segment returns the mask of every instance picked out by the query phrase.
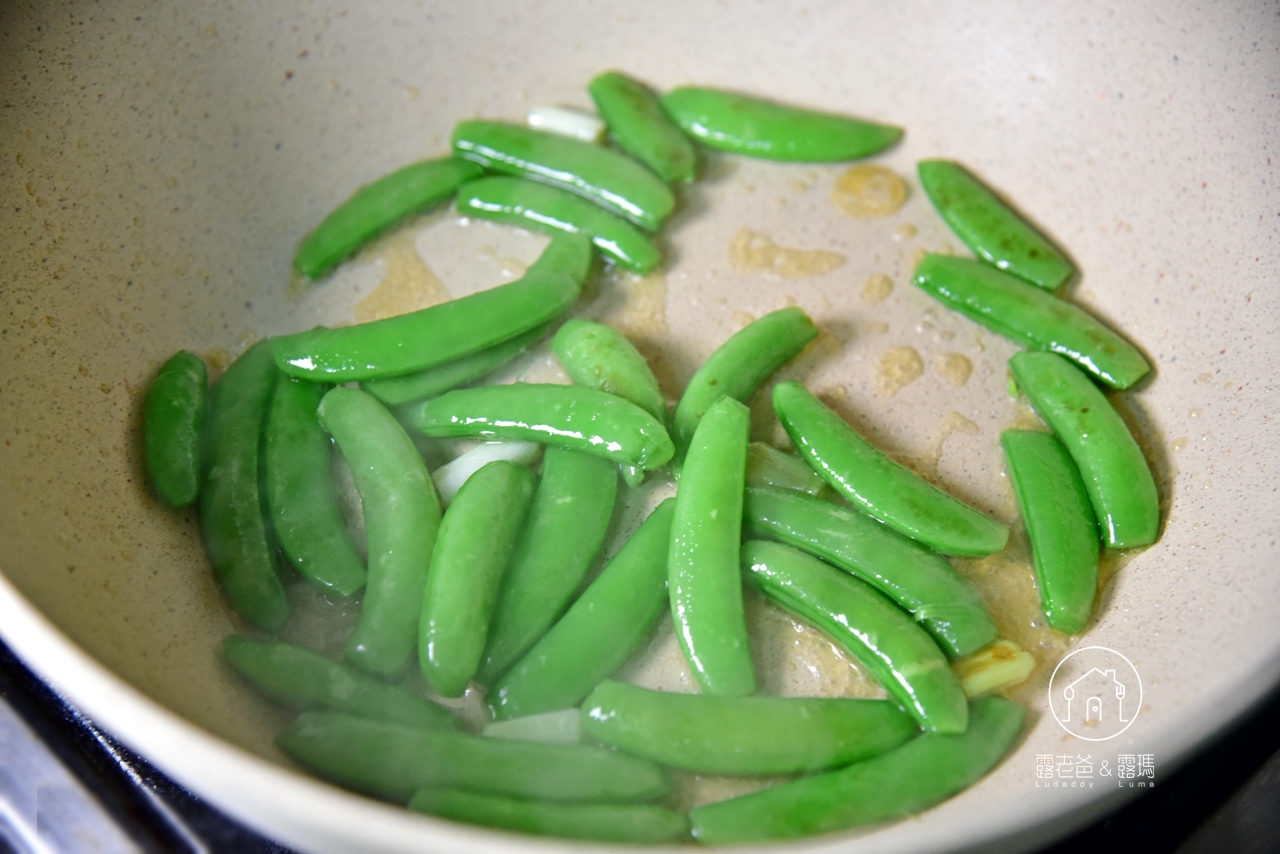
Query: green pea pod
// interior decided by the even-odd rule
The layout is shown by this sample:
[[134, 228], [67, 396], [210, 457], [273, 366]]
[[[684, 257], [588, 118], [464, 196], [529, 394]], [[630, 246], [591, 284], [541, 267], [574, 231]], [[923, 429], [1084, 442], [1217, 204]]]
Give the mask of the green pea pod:
[[666, 182], [691, 183], [696, 176], [696, 152], [690, 141], [665, 113], [657, 96], [645, 85], [617, 71], [609, 71], [595, 77], [588, 86], [588, 91], [614, 139], [620, 147], [642, 162]]
[[329, 214], [299, 245], [293, 264], [298, 273], [313, 279], [319, 278], [373, 237], [411, 215], [427, 209], [449, 198], [463, 182], [479, 176], [482, 171], [478, 165], [456, 158], [444, 158], [416, 163], [402, 168], [361, 188]]
[[366, 585], [365, 567], [346, 529], [339, 507], [332, 474], [331, 443], [317, 417], [318, 406], [327, 389], [325, 385], [296, 380], [280, 373], [269, 412], [264, 439], [265, 493], [273, 529], [283, 552], [298, 571], [324, 591], [340, 597], [350, 596]]
[[689, 821], [685, 814], [657, 806], [601, 804], [564, 804], [496, 797], [458, 790], [440, 789], [422, 789], [408, 803], [409, 809], [447, 819], [537, 835], [608, 842], [639, 844], [654, 844], [686, 841], [689, 835]]
[[975, 321], [1029, 348], [1054, 352], [1064, 356], [1098, 380], [1113, 388], [1126, 389], [1150, 372], [1150, 365], [1134, 347], [1083, 309], [1025, 281], [979, 261], [930, 253], [917, 266], [914, 279], [915, 284], [940, 301]]
[[621, 682], [605, 681], [584, 701], [581, 712], [582, 728], [588, 736], [622, 751], [671, 766], [707, 773], [733, 775], [777, 775], [817, 771], [846, 765], [889, 750], [917, 735], [919, 731], [911, 718], [890, 701], [840, 698], [724, 697], [649, 690]]
[[789, 490], [747, 488], [744, 504], [744, 526], [747, 536], [773, 539], [806, 551], [867, 582], [904, 609], [927, 630], [951, 658], [966, 655], [994, 641], [999, 634], [990, 614], [975, 590], [943, 558], [862, 513]]
[[568, 274], [580, 287], [585, 283], [590, 273], [594, 257], [594, 245], [588, 235], [564, 232], [551, 235], [550, 241], [540, 255], [528, 269], [536, 273], [557, 272]]
[[547, 335], [555, 324], [553, 320], [483, 350], [440, 365], [402, 376], [363, 381], [360, 385], [362, 389], [390, 408], [420, 401], [466, 385], [485, 376], [519, 356]]
[[552, 340], [552, 350], [572, 380], [579, 385], [604, 391], [630, 401], [645, 410], [660, 423], [666, 423], [667, 408], [656, 379], [646, 360], [625, 336], [604, 324], [572, 318], [563, 325]]
[[602, 680], [614, 672], [640, 645], [667, 604], [667, 557], [675, 499], [668, 499], [658, 506], [564, 615], [489, 691], [486, 700], [494, 719], [503, 720], [574, 707]]
[[866, 664], [889, 693], [926, 731], [957, 734], [966, 730], [968, 711], [965, 693], [941, 651], [929, 635], [889, 600], [865, 583], [839, 571], [792, 547], [766, 541], [748, 540], [742, 546], [742, 565], [749, 579], [778, 604], [821, 629]]
[[669, 188], [643, 166], [620, 152], [576, 139], [523, 126], [487, 121], [464, 121], [455, 126], [452, 143], [457, 156], [477, 162], [490, 171], [547, 182], [574, 193], [650, 231], [657, 230], [674, 209], [674, 198]]
[[644, 232], [625, 220], [568, 191], [547, 184], [505, 176], [489, 176], [469, 182], [459, 190], [456, 205], [459, 213], [466, 216], [475, 216], [547, 234], [581, 234], [589, 236], [596, 248], [630, 270], [644, 274], [659, 266], [662, 260], [661, 252]]
[[1138, 444], [1106, 397], [1085, 375], [1063, 358], [1052, 353], [1018, 352], [1008, 364], [1020, 388], [1066, 448], [1078, 468], [1102, 533], [1103, 543], [1110, 548], [1131, 548], [1149, 545], [1159, 537], [1159, 499], [1154, 479]]
[[926, 734], [893, 750], [842, 769], [781, 784], [756, 793], [695, 808], [690, 814], [693, 835], [698, 842], [709, 845], [752, 843], [826, 833], [901, 819], [945, 800], [981, 779], [1011, 750], [1021, 731], [1025, 713], [1021, 706], [999, 697], [988, 697], [972, 702], [969, 728], [962, 734]]
[[1054, 290], [1068, 280], [1074, 272], [1073, 264], [1049, 240], [1000, 199], [998, 195], [957, 162], [943, 160], [925, 160], [918, 163], [918, 172], [923, 188], [942, 218], [965, 244], [977, 255], [995, 266], [1044, 289]]
[[727, 396], [744, 402], [758, 385], [817, 337], [819, 331], [802, 308], [793, 306], [769, 313], [749, 324], [732, 336], [715, 351], [694, 374], [674, 412], [672, 434], [681, 457], [704, 414], [719, 398]]
[[407, 424], [430, 437], [470, 437], [514, 441], [534, 441], [606, 457], [616, 462], [651, 470], [668, 462], [674, 450], [664, 427], [638, 406], [606, 392], [577, 386], [519, 383], [508, 385], [456, 390], [402, 410]]
[[270, 338], [249, 347], [210, 389], [199, 510], [206, 550], [225, 595], [237, 613], [251, 624], [267, 631], [277, 631], [287, 621], [289, 609], [269, 538], [260, 483], [263, 429], [278, 374], [272, 358]]
[[756, 683], [745, 619], [739, 563], [743, 495], [751, 413], [744, 404], [724, 396], [709, 408], [694, 433], [677, 496], [668, 561], [671, 607], [677, 636], [691, 671], [704, 693], [726, 696], [743, 696], [754, 692]]
[[319, 328], [275, 339], [274, 356], [280, 371], [304, 379], [337, 383], [403, 375], [444, 364], [499, 343], [553, 319], [569, 307], [577, 298], [580, 286], [566, 273], [532, 268], [521, 279], [421, 310], [366, 323], [333, 329]]
[[478, 681], [489, 685], [519, 659], [563, 613], [603, 544], [616, 498], [618, 478], [617, 466], [604, 458], [558, 448], [548, 448], [543, 459], [541, 476], [525, 526], [508, 568], [494, 615]]
[[948, 555], [984, 555], [1000, 551], [1007, 541], [1008, 529], [902, 467], [869, 443], [797, 382], [784, 382], [774, 386], [774, 407], [793, 444], [828, 483], [856, 506], [905, 535]]
[[241, 635], [224, 637], [224, 653], [227, 660], [256, 690], [274, 701], [296, 709], [319, 709], [350, 714], [358, 717], [415, 727], [456, 728], [457, 722], [452, 713], [440, 706], [397, 685], [390, 684], [307, 648], [277, 641], [261, 640]]
[[706, 88], [684, 87], [673, 90], [660, 98], [663, 109], [685, 132], [703, 144], [716, 149], [766, 159], [796, 162], [830, 162], [862, 158], [876, 153], [896, 143], [903, 136], [900, 128], [780, 104], [739, 94]]
[[421, 602], [442, 513], [436, 491], [420, 454], [396, 419], [374, 398], [356, 389], [341, 387], [330, 390], [321, 401], [318, 412], [321, 424], [334, 438], [350, 466], [364, 511], [368, 548], [368, 580], [358, 622], [344, 649], [348, 660], [360, 668], [382, 676], [396, 676], [406, 669], [414, 652]]
[[746, 477], [746, 485], [750, 487], [770, 487], [791, 490], [817, 496], [826, 488], [826, 482], [803, 459], [775, 448], [763, 442], [753, 442], [749, 444]]
[[452, 501], [440, 527], [421, 611], [421, 626], [419, 634], [419, 660], [425, 680], [443, 697], [460, 697], [478, 669], [503, 576], [533, 497], [535, 475], [526, 467], [497, 460], [481, 468], [467, 480]]
[[560, 745], [483, 737], [437, 728], [414, 728], [335, 713], [310, 711], [302, 713], [277, 739], [277, 744], [290, 757], [319, 776], [343, 786], [403, 804], [419, 789], [430, 787], [455, 787], [479, 793], [562, 802], [607, 803], [648, 801], [665, 795], [672, 785], [667, 774], [654, 763], [601, 748], [577, 745]]
[[186, 351], [178, 351], [163, 365], [148, 389], [144, 411], [144, 441], [148, 472], [152, 483], [162, 500], [174, 507], [184, 507], [195, 501], [199, 493], [201, 444], [208, 406], [208, 382], [206, 364], [198, 357]]
[[1050, 625], [1068, 634], [1079, 633], [1088, 621], [1097, 589], [1099, 538], [1097, 522], [1079, 471], [1062, 444], [1051, 434], [1027, 431], [1006, 431], [1001, 435], [1010, 477], [1033, 549], [1033, 560], [1043, 609]]

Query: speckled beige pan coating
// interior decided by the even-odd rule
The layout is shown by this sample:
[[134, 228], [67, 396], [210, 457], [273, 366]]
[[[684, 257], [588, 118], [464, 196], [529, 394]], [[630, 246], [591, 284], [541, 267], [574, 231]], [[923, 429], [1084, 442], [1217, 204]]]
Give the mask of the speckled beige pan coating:
[[[1023, 4], [828, 3], [460, 4], [402, 2], [348, 6], [287, 0], [273, 4], [11, 3], [0, 20], [0, 309], [0, 565], [22, 596], [0, 585], [0, 633], [104, 725], [205, 796], [296, 847], [313, 850], [549, 850], [559, 846], [433, 822], [333, 791], [264, 760], [282, 716], [237, 686], [214, 653], [232, 624], [202, 558], [193, 514], [164, 511], [139, 479], [138, 402], [152, 371], [175, 349], [237, 352], [255, 335], [296, 329], [347, 312], [377, 283], [373, 270], [299, 303], [287, 271], [293, 244], [353, 188], [414, 159], [444, 153], [453, 121], [475, 116], [517, 120], [535, 102], [587, 107], [586, 81], [613, 66], [663, 88], [688, 83], [722, 86], [898, 124], [909, 132], [880, 162], [909, 179], [907, 204], [885, 220], [852, 220], [833, 209], [829, 194], [840, 167], [783, 166], [712, 157], [665, 233], [671, 264], [662, 277], [603, 285], [594, 311], [628, 327], [672, 398], [706, 355], [745, 321], [794, 300], [827, 332], [786, 376], [802, 376], [883, 448], [933, 465], [942, 484], [1008, 521], [1013, 503], [999, 476], [998, 430], [1025, 417], [1006, 396], [1004, 363], [1013, 348], [904, 286], [919, 250], [959, 246], [931, 212], [912, 175], [917, 158], [958, 158], [1014, 200], [1070, 252], [1084, 275], [1071, 293], [1151, 355], [1157, 373], [1123, 407], [1149, 437], [1168, 504], [1164, 539], [1119, 572], [1087, 641], [1123, 651], [1144, 677], [1142, 717], [1107, 751], [1153, 754], [1160, 780], [1185, 752], [1272, 684], [1280, 671], [1280, 610], [1277, 388], [1280, 258], [1279, 23], [1265, 2], [1227, 10], [1092, 2], [1028, 11]], [[1035, 756], [1084, 750], [1046, 717], [1043, 680], [1023, 691], [1039, 718], [1016, 754], [979, 786], [920, 818], [861, 838], [859, 851], [937, 850], [982, 841], [1029, 846], [1106, 807], [1128, 789], [1036, 789]], [[787, 279], [732, 268], [727, 246], [744, 227], [785, 246], [842, 253], [848, 261], [824, 275]], [[468, 258], [418, 247], [453, 294], [499, 279], [504, 253], [477, 248]], [[875, 395], [875, 365], [889, 347], [917, 349], [926, 372], [892, 397]], [[972, 376], [959, 386], [931, 366], [950, 352], [972, 360]], [[897, 285], [882, 303], [863, 302], [860, 290], [878, 272]], [[753, 401], [756, 438], [774, 438], [765, 397]], [[932, 446], [953, 411], [977, 427]], [[1021, 583], [971, 566], [991, 590]], [[805, 842], [810, 850], [843, 850], [847, 839]], [[554, 372], [533, 356], [521, 371]]]

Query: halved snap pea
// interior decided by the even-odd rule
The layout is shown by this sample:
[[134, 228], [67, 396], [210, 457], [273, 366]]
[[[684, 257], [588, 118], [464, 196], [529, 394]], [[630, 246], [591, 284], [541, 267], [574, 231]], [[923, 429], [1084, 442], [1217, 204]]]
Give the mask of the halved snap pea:
[[1128, 428], [1100, 390], [1077, 368], [1057, 354], [1027, 351], [1016, 354], [1008, 364], [1020, 388], [1066, 448], [1078, 468], [1101, 530], [1103, 541], [1108, 548], [1129, 548], [1151, 545], [1159, 536], [1159, 499], [1152, 473], [1139, 447]]
[[930, 253], [917, 266], [914, 279], [916, 285], [945, 304], [977, 322], [1029, 348], [1058, 353], [1068, 358], [1089, 374], [1113, 388], [1126, 389], [1150, 372], [1150, 365], [1134, 347], [1083, 309], [1025, 281], [982, 262], [953, 256]]
[[1054, 290], [1070, 278], [1075, 270], [1063, 253], [970, 172], [956, 162], [938, 159], [919, 161], [918, 172], [922, 186], [941, 216], [961, 240], [977, 255], [995, 266], [1047, 290]]
[[773, 160], [807, 162], [829, 162], [856, 159], [874, 154], [896, 143], [903, 136], [900, 128], [860, 120], [849, 117], [784, 105], [749, 96], [708, 88], [682, 87], [661, 96], [662, 107], [685, 132], [703, 144], [720, 150]]
[[890, 821], [917, 813], [960, 792], [984, 776], [1007, 754], [1020, 734], [1025, 714], [1022, 706], [999, 697], [989, 697], [972, 702], [969, 728], [962, 734], [926, 734], [888, 752], [835, 771], [807, 777], [748, 795], [695, 808], [690, 814], [694, 839], [703, 844], [720, 845], [792, 838]]
[[564, 188], [650, 231], [656, 230], [674, 209], [674, 198], [669, 188], [643, 166], [620, 152], [598, 145], [526, 127], [498, 122], [474, 120], [462, 122], [455, 126], [452, 144], [458, 156], [474, 161], [491, 171], [532, 178]]
[[773, 400], [778, 416], [796, 448], [829, 483], [856, 506], [900, 532], [948, 555], [984, 555], [1000, 551], [1007, 541], [1008, 529], [902, 467], [870, 444], [838, 416], [797, 382], [789, 381], [774, 386]]
[[163, 365], [148, 389], [144, 417], [144, 441], [148, 473], [158, 495], [167, 503], [175, 507], [184, 507], [194, 502], [199, 492], [202, 439], [208, 404], [208, 387], [207, 370], [204, 361], [188, 351], [178, 351]]
[[670, 183], [688, 183], [694, 181], [696, 169], [696, 152], [689, 139], [671, 120], [663, 110], [658, 97], [644, 84], [617, 71], [609, 71], [595, 77], [588, 86], [588, 91], [617, 144], [646, 165], [663, 180]]
[[592, 738], [628, 753], [675, 767], [716, 774], [737, 775], [772, 775], [808, 772], [847, 765], [895, 747], [920, 733], [914, 721], [891, 701], [840, 698], [726, 697], [649, 690], [621, 682], [605, 681], [584, 701], [581, 712], [583, 731]]
[[922, 726], [931, 732], [954, 733], [965, 731], [968, 708], [964, 691], [936, 643], [906, 614], [870, 586], [791, 547], [767, 541], [749, 540], [742, 545], [742, 564], [748, 578], [771, 599], [821, 629], [866, 664], [889, 693]]

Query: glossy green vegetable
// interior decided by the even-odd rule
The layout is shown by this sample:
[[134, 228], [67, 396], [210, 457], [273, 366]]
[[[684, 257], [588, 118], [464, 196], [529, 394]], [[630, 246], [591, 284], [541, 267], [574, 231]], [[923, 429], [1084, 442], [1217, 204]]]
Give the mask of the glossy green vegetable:
[[510, 385], [455, 390], [403, 410], [402, 417], [415, 429], [431, 437], [468, 437], [540, 442], [605, 457], [617, 462], [651, 470], [668, 462], [674, 450], [664, 427], [639, 407], [619, 397], [594, 389], [565, 385], [517, 383]]
[[945, 304], [981, 324], [1029, 348], [1054, 352], [1066, 357], [1095, 378], [1113, 388], [1128, 388], [1148, 373], [1150, 368], [1145, 358], [1130, 344], [1083, 309], [1025, 281], [982, 262], [953, 256], [930, 253], [917, 266], [914, 279], [915, 284]]
[[750, 323], [727, 340], [707, 359], [690, 380], [673, 416], [672, 436], [680, 453], [687, 447], [702, 416], [720, 397], [728, 396], [744, 402], [757, 386], [817, 337], [819, 331], [803, 309], [793, 306], [772, 312]]
[[1097, 521], [1078, 468], [1061, 443], [1052, 434], [1030, 431], [1005, 431], [1001, 436], [1010, 478], [1033, 549], [1033, 559], [1043, 611], [1052, 627], [1068, 634], [1079, 633], [1089, 619], [1097, 589], [1099, 538]]
[[478, 165], [454, 157], [414, 163], [361, 188], [333, 211], [300, 243], [293, 264], [298, 273], [313, 279], [322, 276], [371, 238], [409, 216], [432, 207], [450, 197], [463, 182], [479, 176], [482, 171]]
[[666, 423], [667, 407], [657, 381], [646, 360], [625, 336], [604, 324], [573, 318], [563, 325], [552, 340], [552, 350], [570, 377], [576, 384], [605, 391], [630, 401], [645, 410], [660, 423]]
[[676, 634], [691, 671], [703, 692], [726, 696], [744, 696], [755, 691], [756, 681], [745, 620], [739, 562], [743, 493], [751, 414], [745, 405], [730, 397], [722, 397], [707, 410], [692, 438], [677, 496], [668, 561], [670, 596]]
[[268, 535], [264, 503], [260, 490], [263, 429], [278, 374], [272, 358], [270, 338], [249, 347], [210, 389], [199, 510], [205, 546], [223, 592], [237, 613], [251, 624], [267, 631], [278, 631], [288, 618], [289, 609]]
[[319, 709], [350, 714], [358, 717], [415, 727], [456, 727], [457, 723], [452, 713], [438, 705], [397, 685], [393, 685], [305, 647], [276, 641], [257, 639], [241, 635], [224, 637], [224, 653], [227, 660], [254, 688], [272, 700], [296, 709]]
[[778, 416], [796, 448], [831, 485], [855, 505], [900, 532], [948, 555], [983, 555], [1000, 551], [1007, 541], [1008, 529], [902, 467], [870, 444], [839, 417], [797, 382], [782, 382], [774, 387], [773, 401]]
[[671, 789], [668, 775], [654, 763], [596, 747], [548, 744], [481, 737], [438, 728], [414, 728], [327, 712], [304, 712], [276, 739], [279, 746], [290, 757], [319, 776], [349, 788], [404, 804], [421, 787], [456, 787], [479, 793], [567, 802], [600, 803], [645, 801], [663, 796]]
[[936, 643], [909, 616], [869, 585], [791, 547], [767, 541], [749, 540], [742, 546], [742, 565], [749, 579], [774, 601], [822, 630], [864, 662], [890, 694], [925, 730], [944, 733], [964, 732], [967, 722], [967, 702], [963, 689]]
[[460, 214], [488, 219], [552, 235], [568, 234], [589, 236], [596, 248], [623, 266], [638, 273], [648, 273], [662, 262], [661, 252], [644, 232], [627, 221], [570, 192], [547, 184], [505, 176], [489, 176], [468, 183], [459, 190], [456, 206]]
[[587, 142], [522, 126], [489, 121], [468, 121], [457, 124], [453, 134], [453, 147], [457, 155], [476, 162], [488, 170], [549, 183], [574, 193], [617, 215], [625, 218], [650, 231], [658, 229], [674, 208], [674, 198], [669, 188], [643, 166], [620, 152]]
[[367, 535], [368, 579], [358, 622], [345, 647], [346, 659], [360, 668], [382, 676], [399, 675], [409, 664], [415, 647], [422, 597], [441, 515], [437, 494], [421, 456], [400, 424], [378, 401], [357, 389], [338, 387], [327, 392], [318, 409], [321, 424], [333, 437], [349, 464], [363, 508]]
[[460, 697], [480, 666], [493, 611], [496, 605], [504, 572], [511, 558], [534, 493], [535, 477], [529, 468], [497, 460], [480, 469], [466, 481], [445, 513], [436, 543], [422, 607], [419, 640], [419, 660], [425, 680], [443, 697]]
[[559, 271], [531, 268], [522, 279], [413, 312], [376, 321], [333, 329], [318, 328], [275, 339], [274, 353], [277, 366], [287, 374], [312, 381], [342, 382], [404, 375], [449, 362], [507, 340], [557, 317], [575, 301], [581, 288], [570, 275]]
[[540, 479], [527, 520], [504, 579], [477, 680], [489, 685], [527, 651], [564, 612], [603, 543], [616, 499], [618, 477], [617, 466], [605, 458], [551, 446], [544, 455]]
[[667, 604], [667, 557], [675, 499], [668, 499], [657, 507], [565, 614], [518, 663], [493, 686], [485, 699], [494, 718], [502, 720], [573, 707], [586, 697], [600, 681], [614, 672], [640, 645]]
[[1151, 471], [1138, 445], [1122, 419], [1101, 392], [1082, 372], [1057, 354], [1038, 352], [1021, 352], [1010, 359], [1010, 367], [1021, 390], [1069, 452], [1080, 473], [1101, 530], [1103, 543], [1110, 548], [1130, 548], [1151, 545], [1159, 536], [1159, 498]]
[[684, 87], [672, 91], [661, 97], [662, 108], [684, 131], [703, 144], [720, 150], [780, 161], [829, 162], [862, 158], [876, 153], [896, 143], [903, 136], [900, 128], [780, 104], [752, 97], [714, 89]]
[[957, 162], [943, 160], [925, 160], [918, 163], [918, 173], [924, 190], [942, 217], [961, 240], [977, 255], [997, 267], [1047, 290], [1056, 289], [1075, 273], [1072, 264], [1050, 241], [1007, 205], [988, 187]]
[[148, 473], [158, 495], [167, 503], [176, 507], [186, 506], [195, 501], [199, 491], [202, 435], [207, 414], [208, 390], [207, 370], [204, 361], [188, 351], [178, 351], [163, 365], [148, 389], [144, 413], [144, 441]]
[[541, 713], [502, 721], [492, 721], [484, 726], [482, 733], [485, 737], [503, 738], [551, 743], [577, 744], [581, 742], [581, 724], [578, 710], [572, 708]]
[[826, 486], [825, 480], [801, 458], [777, 449], [763, 442], [753, 442], [749, 444], [746, 477], [747, 487], [770, 487], [792, 490], [815, 496], [819, 495]]
[[459, 790], [422, 789], [408, 803], [410, 809], [452, 820], [538, 835], [619, 843], [654, 844], [687, 840], [689, 833], [689, 821], [685, 814], [657, 806], [642, 805], [560, 804], [483, 795]]
[[588, 91], [609, 128], [610, 133], [619, 146], [642, 162], [667, 183], [691, 183], [696, 176], [696, 152], [688, 137], [666, 115], [656, 94], [643, 84], [617, 71], [609, 71], [596, 76], [588, 85]]
[[710, 846], [792, 838], [897, 820], [923, 810], [954, 795], [981, 779], [1009, 752], [1019, 736], [1025, 715], [1023, 707], [1000, 697], [989, 697], [973, 702], [968, 730], [958, 735], [926, 734], [889, 752], [842, 769], [778, 785], [750, 795], [695, 808], [690, 814], [695, 840]]
[[348, 533], [340, 511], [333, 479], [330, 438], [319, 423], [317, 410], [328, 386], [297, 380], [279, 374], [266, 425], [264, 459], [265, 470], [264, 491], [272, 526], [282, 551], [300, 573], [329, 594], [346, 598], [364, 587], [367, 578], [364, 563]]
[[649, 690], [621, 682], [605, 681], [584, 701], [581, 712], [583, 730], [589, 736], [629, 754], [651, 759], [669, 766], [715, 774], [738, 775], [771, 775], [809, 772], [846, 765], [895, 747], [920, 733], [913, 720], [890, 701], [839, 698], [725, 697]]
[[950, 657], [965, 655], [991, 643], [999, 635], [991, 615], [974, 589], [942, 557], [858, 511], [787, 490], [747, 488], [744, 503], [744, 528], [747, 536], [777, 540], [810, 553], [864, 580], [899, 605], [927, 630]]

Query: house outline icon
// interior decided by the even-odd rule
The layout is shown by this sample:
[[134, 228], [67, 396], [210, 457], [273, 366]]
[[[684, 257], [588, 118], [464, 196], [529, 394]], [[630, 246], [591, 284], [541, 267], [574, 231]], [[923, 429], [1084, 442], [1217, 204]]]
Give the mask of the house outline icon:
[[[1088, 646], [1072, 650], [1057, 663], [1050, 678], [1047, 695], [1049, 710], [1058, 725], [1071, 736], [1087, 741], [1105, 741], [1116, 737], [1128, 729], [1140, 714], [1143, 704], [1144, 687], [1138, 670], [1126, 656], [1108, 647]], [[1062, 685], [1067, 678], [1072, 680], [1068, 685]], [[1083, 668], [1084, 674], [1076, 676]]]
[[[1093, 667], [1084, 674], [1063, 688], [1061, 694], [1066, 703], [1065, 715], [1058, 717], [1059, 721], [1067, 723], [1072, 721], [1072, 703], [1076, 698], [1076, 694], [1080, 693], [1083, 700], [1084, 712], [1084, 721], [1087, 725], [1090, 720], [1103, 721], [1103, 697], [1115, 697], [1115, 720], [1126, 724], [1132, 720], [1124, 716], [1124, 700], [1127, 692], [1126, 685], [1117, 678], [1115, 669], [1102, 670], [1097, 667]], [[1092, 691], [1086, 692], [1083, 683], [1090, 679], [1099, 686]]]

